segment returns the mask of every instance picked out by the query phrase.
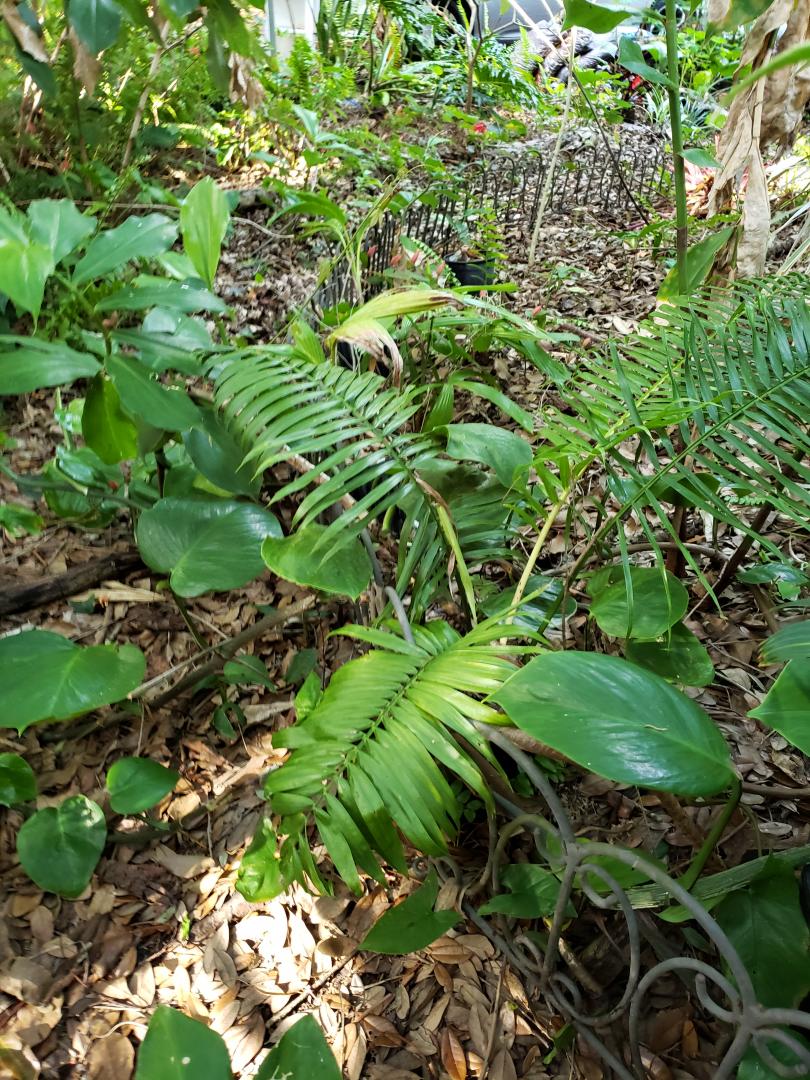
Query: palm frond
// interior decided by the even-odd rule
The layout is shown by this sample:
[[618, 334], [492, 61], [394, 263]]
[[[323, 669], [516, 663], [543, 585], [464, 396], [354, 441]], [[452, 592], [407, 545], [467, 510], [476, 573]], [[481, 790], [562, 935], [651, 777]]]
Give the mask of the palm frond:
[[[318, 705], [297, 725], [274, 735], [274, 744], [293, 750], [288, 761], [266, 778], [264, 790], [272, 813], [280, 815], [280, 864], [287, 868], [275, 881], [279, 891], [305, 876], [315, 883], [307, 829], [312, 822], [341, 877], [358, 892], [360, 887], [356, 866], [383, 881], [378, 855], [395, 868], [406, 869], [400, 835], [422, 852], [439, 856], [457, 829], [461, 813], [459, 798], [444, 773], [454, 774], [490, 807], [493, 798], [476, 762], [453, 736], [459, 736], [491, 761], [488, 744], [477, 732], [473, 722], [497, 722], [498, 712], [480, 699], [494, 692], [516, 668], [506, 655], [530, 651], [526, 646], [505, 647], [500, 639], [517, 637], [516, 629], [500, 620], [488, 620], [463, 638], [446, 623], [438, 620], [414, 629], [413, 645], [389, 631], [352, 627], [341, 630], [376, 647], [338, 669]], [[259, 899], [253, 883], [267, 881], [247, 857], [243, 880], [251, 899]]]

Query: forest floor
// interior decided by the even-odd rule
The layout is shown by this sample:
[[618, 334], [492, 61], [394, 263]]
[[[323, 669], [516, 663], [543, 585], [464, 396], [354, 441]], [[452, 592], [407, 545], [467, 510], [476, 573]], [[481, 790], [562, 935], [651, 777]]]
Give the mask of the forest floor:
[[[190, 615], [214, 643], [233, 637], [271, 606], [290, 615], [282, 626], [248, 646], [264, 661], [276, 688], [245, 691], [239, 699], [246, 723], [231, 740], [211, 728], [215, 694], [206, 688], [67, 725], [2, 735], [0, 751], [22, 752], [39, 777], [41, 807], [81, 792], [104, 803], [103, 775], [110, 760], [144, 751], [178, 769], [182, 781], [158, 809], [165, 830], [141, 835], [138, 822], [114, 835], [87, 894], [70, 902], [38, 891], [16, 863], [14, 840], [21, 818], [9, 811], [0, 824], [4, 918], [0, 927], [0, 1038], [4, 1047], [19, 1047], [43, 1078], [129, 1080], [149, 1016], [157, 1003], [173, 1005], [210, 1023], [228, 1044], [236, 1077], [251, 1077], [269, 1037], [275, 1039], [304, 1012], [314, 1012], [349, 1080], [581, 1077], [598, 1080], [606, 1073], [584, 1043], [554, 1046], [563, 1021], [533, 1000], [520, 972], [505, 964], [492, 942], [473, 925], [462, 924], [419, 954], [396, 958], [356, 953], [355, 947], [378, 916], [415, 884], [396, 877], [357, 900], [337, 881], [334, 896], [316, 898], [295, 887], [285, 899], [250, 906], [233, 890], [239, 858], [261, 817], [260, 778], [285, 752], [272, 749], [273, 730], [291, 724], [294, 689], [313, 667], [324, 680], [357, 649], [346, 637], [328, 638], [329, 630], [356, 617], [351, 604], [322, 603], [268, 573], [245, 588], [188, 602]], [[757, 665], [756, 651], [775, 623], [768, 599], [757, 587], [728, 590], [721, 613], [707, 610], [689, 623], [708, 649], [718, 675], [711, 689], [691, 692], [723, 729], [743, 778], [764, 792], [749, 791], [717, 850], [713, 869], [735, 865], [749, 855], [810, 843], [810, 772], [807, 761], [779, 736], [744, 716], [760, 702], [772, 678]], [[509, 277], [519, 286], [508, 302], [520, 314], [545, 313], [547, 326], [586, 346], [631, 333], [653, 308], [663, 269], [645, 246], [622, 237], [640, 223], [583, 210], [549, 214], [534, 267], [526, 263], [527, 236], [507, 235]], [[132, 642], [147, 654], [147, 677], [182, 675], [198, 648], [180, 614], [153, 574], [138, 566], [66, 600], [5, 617], [3, 631], [40, 626], [85, 643]], [[290, 235], [266, 235], [267, 208], [241, 210], [220, 269], [218, 291], [234, 309], [234, 323], [264, 341], [277, 333], [285, 315], [308, 297], [317, 278], [309, 249]], [[577, 831], [649, 850], [665, 844], [673, 871], [687, 864], [717, 809], [686, 807], [597, 778], [565, 775], [559, 782]], [[70, 571], [101, 557], [131, 552], [131, 529], [122, 518], [101, 532], [78, 532], [51, 519], [40, 535], [0, 545], [0, 588]], [[718, 1032], [665, 980], [652, 997], [643, 1037], [660, 1080], [709, 1080]], [[52, 419], [54, 392], [40, 391], [10, 405], [6, 419], [15, 470], [32, 471], [50, 456], [61, 435]], [[506, 355], [492, 357], [492, 373], [518, 404], [531, 411], [548, 391], [539, 372]], [[487, 825], [470, 823], [450, 854], [473, 877], [487, 861]], [[563, 524], [549, 540], [547, 568], [564, 552]], [[585, 614], [576, 614], [567, 626], [574, 643], [590, 633]], [[451, 876], [441, 894], [446, 906], [456, 898], [458, 887]], [[775, 797], [768, 785], [796, 787], [796, 797]], [[692, 521], [693, 539], [704, 539], [705, 522]], [[556, 353], [571, 363], [576, 356], [563, 341]]]

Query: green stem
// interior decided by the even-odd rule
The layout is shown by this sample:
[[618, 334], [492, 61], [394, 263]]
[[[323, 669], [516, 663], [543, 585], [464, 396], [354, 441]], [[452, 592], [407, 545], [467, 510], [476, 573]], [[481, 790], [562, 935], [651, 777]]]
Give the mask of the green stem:
[[665, 17], [668, 81], [668, 94], [673, 154], [676, 213], [676, 251], [678, 290], [681, 295], [688, 295], [687, 254], [688, 222], [681, 114], [676, 6], [675, 0], [665, 0]]
[[740, 801], [742, 790], [742, 784], [739, 778], [735, 778], [734, 786], [728, 800], [706, 839], [687, 870], [677, 883], [687, 890], [691, 889], [702, 872], [710, 856], [720, 840], [730, 820]]

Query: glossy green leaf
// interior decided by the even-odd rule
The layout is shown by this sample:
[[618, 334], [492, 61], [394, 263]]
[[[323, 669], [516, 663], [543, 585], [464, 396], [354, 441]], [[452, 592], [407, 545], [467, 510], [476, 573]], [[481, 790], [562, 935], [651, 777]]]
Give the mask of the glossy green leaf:
[[262, 543], [268, 536], [281, 536], [281, 529], [276, 517], [257, 505], [226, 500], [181, 498], [165, 498], [140, 515], [136, 536], [142, 559], [153, 569], [170, 574], [171, 588], [181, 596], [196, 596], [205, 592], [239, 588], [266, 569], [261, 553]]
[[183, 443], [194, 465], [205, 478], [221, 490], [237, 495], [257, 496], [261, 488], [261, 476], [254, 476], [250, 463], [244, 464], [245, 452], [212, 408], [199, 407], [197, 425], [183, 433]]
[[40, 630], [29, 630], [0, 639], [0, 698], [3, 702], [0, 727], [12, 727], [21, 732], [30, 725], [49, 719], [62, 719], [88, 712], [126, 697], [143, 679], [146, 659], [138, 648], [128, 644], [118, 647], [107, 645], [81, 647], [58, 634]]
[[616, 2], [612, 0], [600, 0], [596, 3], [589, 0], [566, 0], [564, 28], [569, 28], [574, 26], [586, 28], [598, 34], [605, 34], [626, 20], [630, 15], [639, 13], [648, 5], [644, 2], [636, 3], [631, 0]]
[[593, 576], [588, 587], [593, 600], [590, 613], [602, 631], [610, 636], [640, 640], [652, 640], [662, 636], [684, 616], [688, 603], [688, 594], [682, 583], [668, 571], [657, 568], [630, 567], [629, 572], [631, 592], [621, 566], [610, 568]]
[[619, 50], [618, 61], [620, 66], [628, 71], [639, 76], [649, 82], [668, 87], [672, 84], [664, 73], [646, 63], [644, 59], [644, 55], [640, 46], [636, 41], [626, 36], [621, 36], [619, 43]]
[[145, 310], [159, 306], [187, 314], [202, 311], [220, 313], [226, 310], [226, 305], [210, 291], [186, 281], [181, 282], [149, 275], [139, 275], [130, 285], [126, 285], [104, 298], [95, 305], [98, 312], [116, 311], [132, 311]]
[[[559, 879], [549, 871], [535, 864], [528, 863], [510, 865], [501, 872], [501, 882], [511, 891], [507, 894], [497, 895], [480, 908], [480, 914], [484, 915], [498, 913], [521, 919], [536, 919], [552, 915], [555, 909], [561, 885]], [[570, 914], [575, 914], [572, 907]]]
[[700, 707], [660, 677], [622, 659], [602, 654], [571, 651], [542, 654], [511, 677], [492, 697], [517, 726], [585, 768], [615, 781], [686, 795], [711, 795], [729, 787], [734, 777], [727, 746], [716, 726]]
[[107, 358], [107, 369], [125, 410], [133, 416], [148, 423], [153, 427], [172, 432], [187, 430], [200, 420], [200, 412], [184, 390], [169, 388], [152, 378], [149, 369], [129, 357], [115, 355]]
[[230, 214], [226, 196], [217, 186], [211, 177], [206, 177], [194, 186], [184, 201], [180, 214], [180, 225], [184, 248], [200, 277], [208, 287], [212, 288], [220, 256], [222, 242], [227, 230]]
[[685, 686], [700, 687], [710, 685], [714, 679], [714, 668], [708, 653], [694, 633], [681, 623], [677, 623], [661, 640], [645, 641], [630, 640], [626, 643], [625, 654], [627, 659], [669, 680], [675, 681]]
[[30, 338], [30, 344], [22, 344], [18, 347], [10, 347], [25, 339], [10, 338], [0, 339], [0, 385], [0, 394], [7, 395], [26, 393], [37, 389], [69, 383], [78, 378], [94, 376], [100, 369], [98, 361], [89, 354], [77, 352], [61, 342], [50, 343]]
[[28, 764], [20, 755], [13, 753], [1, 753], [0, 758], [0, 805], [9, 806], [30, 801], [36, 798], [37, 788], [34, 772]]
[[237, 875], [236, 888], [247, 901], [257, 903], [273, 899], [287, 888], [281, 874], [281, 866], [278, 853], [278, 843], [276, 834], [271, 823], [267, 818], [263, 818], [241, 861]]
[[[716, 254], [730, 238], [734, 232], [734, 227], [727, 227], [709, 235], [689, 248], [687, 252], [687, 273], [686, 294], [690, 295], [697, 291], [707, 278]], [[658, 300], [675, 299], [679, 294], [677, 266], [673, 266], [664, 279], [659, 289]]]
[[447, 455], [454, 459], [480, 462], [490, 467], [504, 487], [510, 488], [518, 472], [532, 464], [532, 449], [528, 442], [510, 430], [493, 425], [476, 423], [472, 424], [448, 424]]
[[71, 899], [79, 896], [87, 886], [105, 846], [107, 831], [103, 812], [97, 804], [83, 795], [77, 795], [66, 799], [57, 807], [49, 807], [38, 811], [21, 825], [17, 840], [17, 850], [22, 867], [39, 888]]
[[810, 755], [810, 666], [805, 659], [795, 659], [788, 663], [766, 695], [762, 703], [748, 714], [761, 722], [773, 728], [804, 753]]
[[315, 1018], [310, 1014], [301, 1018], [285, 1033], [277, 1045], [269, 1052], [257, 1074], [255, 1080], [307, 1080], [340, 1080], [341, 1072], [325, 1038]]
[[[750, 1046], [743, 1057], [737, 1069], [736, 1080], [784, 1080], [784, 1073], [777, 1073], [769, 1066], [765, 1064], [754, 1046]], [[768, 1050], [782, 1065], [796, 1069], [800, 1065], [805, 1064], [806, 1070], [805, 1075], [810, 1077], [810, 1070], [806, 1064], [810, 1059], [810, 1054], [802, 1059], [782, 1042], [770, 1038], [767, 1042]], [[795, 1030], [786, 1029], [784, 1033], [810, 1053], [810, 1042]]]
[[230, 685], [262, 685], [269, 689], [275, 689], [275, 685], [269, 676], [266, 665], [259, 657], [245, 654], [225, 663], [223, 667], [223, 676]]
[[80, 285], [108, 274], [117, 270], [133, 259], [152, 258], [168, 250], [176, 239], [178, 226], [163, 214], [154, 213], [142, 216], [130, 216], [121, 225], [97, 234], [89, 244], [84, 255], [73, 271], [72, 280], [75, 285]]
[[116, 761], [107, 772], [106, 785], [110, 795], [110, 805], [115, 812], [121, 814], [136, 814], [155, 806], [175, 787], [179, 779], [179, 773], [167, 768], [148, 758], [128, 757]]
[[41, 244], [0, 238], [0, 292], [9, 297], [16, 307], [31, 314], [37, 319], [41, 308], [46, 281], [54, 269], [54, 260], [50, 249]]
[[79, 39], [92, 55], [96, 56], [105, 49], [114, 44], [120, 31], [122, 15], [121, 9], [115, 0], [70, 0], [67, 10], [69, 20]]
[[34, 535], [39, 533], [43, 527], [44, 521], [39, 514], [22, 504], [3, 502], [0, 506], [0, 527], [10, 539], [15, 539], [27, 534]]
[[720, 168], [721, 164], [717, 160], [711, 153], [704, 149], [700, 148], [690, 148], [683, 151], [682, 156], [685, 160], [701, 168]]
[[139, 1050], [134, 1080], [233, 1080], [229, 1056], [224, 1039], [204, 1023], [168, 1006], [158, 1005], [154, 1012]]
[[330, 551], [324, 556], [320, 550], [313, 555], [316, 545], [327, 530], [325, 526], [314, 524], [301, 529], [287, 537], [266, 539], [262, 547], [262, 556], [267, 566], [281, 578], [325, 592], [357, 599], [371, 580], [372, 570], [367, 553], [359, 541], [353, 540]]
[[730, 894], [714, 912], [714, 917], [730, 939], [751, 978], [758, 1001], [766, 1007], [783, 1008], [796, 1008], [810, 988], [810, 931], [800, 908], [798, 883], [792, 870], [772, 861], [761, 875], [745, 889]]
[[445, 933], [462, 918], [455, 910], [433, 911], [438, 894], [439, 886], [435, 869], [431, 869], [423, 885], [402, 902], [384, 913], [371, 929], [361, 944], [361, 949], [391, 955], [403, 955], [423, 949]]
[[797, 659], [810, 658], [810, 620], [805, 620], [784, 626], [763, 643], [760, 655], [763, 663], [770, 664]]
[[118, 392], [112, 381], [100, 373], [93, 380], [88, 390], [82, 415], [82, 434], [89, 447], [108, 465], [138, 457], [138, 432], [136, 426], [123, 410]]
[[96, 230], [96, 219], [81, 213], [74, 202], [69, 199], [45, 199], [32, 201], [28, 207], [27, 214], [31, 224], [31, 234], [34, 240], [51, 251], [53, 259], [56, 264], [60, 262]]

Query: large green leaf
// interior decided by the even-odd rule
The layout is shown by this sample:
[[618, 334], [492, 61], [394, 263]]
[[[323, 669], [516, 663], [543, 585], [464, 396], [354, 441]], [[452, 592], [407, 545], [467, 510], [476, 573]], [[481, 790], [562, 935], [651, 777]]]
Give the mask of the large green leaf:
[[58, 634], [40, 630], [31, 630], [0, 639], [0, 699], [3, 703], [0, 727], [12, 727], [20, 731], [35, 723], [49, 719], [62, 719], [84, 713], [124, 698], [142, 681], [145, 669], [145, 657], [135, 646], [127, 644], [117, 647], [110, 645], [80, 647]]
[[136, 814], [151, 808], [161, 801], [175, 786], [179, 779], [179, 774], [148, 758], [128, 757], [117, 760], [107, 772], [106, 785], [110, 795], [110, 805], [115, 812], [121, 814]]
[[711, 795], [728, 787], [735, 779], [726, 742], [707, 714], [699, 706], [658, 676], [624, 660], [602, 654], [573, 651], [540, 655], [514, 675], [492, 696], [516, 725], [581, 766], [615, 781], [687, 795]]
[[[535, 919], [552, 915], [555, 909], [561, 886], [560, 880], [544, 867], [529, 863], [511, 865], [505, 868], [501, 875], [502, 883], [510, 890], [508, 894], [496, 895], [480, 908], [480, 915], [499, 913], [522, 919]], [[576, 914], [572, 908], [570, 914]]]
[[391, 955], [403, 955], [425, 948], [455, 925], [462, 917], [454, 910], [433, 911], [439, 888], [436, 870], [431, 868], [424, 884], [401, 903], [385, 912], [371, 929], [361, 944], [361, 949]]
[[[769, 1066], [765, 1064], [754, 1046], [750, 1046], [740, 1063], [737, 1071], [736, 1080], [784, 1080], [784, 1072], [777, 1073]], [[768, 1049], [775, 1059], [784, 1065], [796, 1068], [805, 1062], [799, 1060], [798, 1055], [781, 1042], [770, 1038], [767, 1042]], [[795, 1030], [790, 1030], [785, 1033], [807, 1051], [810, 1051], [810, 1041]], [[804, 1075], [810, 1075], [810, 1069]]]
[[263, 818], [240, 863], [237, 878], [237, 889], [251, 904], [273, 899], [286, 889], [287, 885], [282, 876], [278, 853], [278, 843], [276, 834], [271, 823], [267, 818]]
[[684, 616], [688, 604], [688, 594], [682, 583], [668, 571], [656, 568], [629, 567], [629, 584], [622, 567], [611, 567], [594, 575], [589, 584], [589, 592], [593, 598], [590, 613], [604, 633], [615, 637], [651, 640], [662, 636]]
[[806, 754], [810, 754], [810, 666], [805, 659], [789, 661], [769, 691], [761, 704], [748, 714], [773, 728]]
[[17, 839], [17, 850], [22, 867], [39, 888], [71, 899], [80, 895], [87, 886], [104, 848], [107, 834], [104, 814], [98, 805], [83, 795], [77, 795], [66, 799], [57, 807], [50, 807], [38, 811], [21, 826]]
[[48, 200], [34, 200], [30, 203], [27, 212], [31, 225], [31, 232], [33, 239], [51, 251], [55, 263], [59, 263], [96, 230], [96, 219], [81, 213], [71, 199]]
[[138, 1054], [135, 1080], [233, 1080], [226, 1044], [220, 1036], [205, 1024], [165, 1005], [159, 1005], [151, 1017], [147, 1032]]
[[54, 269], [54, 260], [50, 249], [41, 244], [0, 238], [0, 292], [8, 296], [17, 307], [38, 317], [42, 303], [46, 281]]
[[[690, 247], [687, 252], [687, 272], [686, 295], [691, 295], [699, 289], [706, 279], [717, 253], [730, 238], [734, 231], [734, 227], [727, 227], [710, 234]], [[659, 289], [658, 300], [675, 300], [680, 293], [678, 278], [677, 266], [673, 266], [664, 279]]]
[[210, 177], [206, 177], [195, 185], [184, 201], [180, 214], [180, 226], [183, 239], [183, 245], [197, 272], [208, 287], [212, 288], [220, 255], [222, 242], [227, 230], [230, 214], [226, 197]]
[[195, 596], [208, 591], [237, 588], [260, 574], [265, 568], [261, 553], [262, 542], [269, 536], [282, 536], [277, 518], [259, 506], [228, 500], [210, 500], [186, 498], [164, 498], [140, 516], [136, 533], [139, 549], [146, 564], [156, 570], [170, 574], [171, 588], [181, 596]]
[[283, 1077], [287, 1080], [340, 1080], [341, 1072], [324, 1036], [314, 1017], [310, 1014], [303, 1017], [286, 1032], [276, 1047], [269, 1052], [257, 1074], [255, 1080], [279, 1080]]
[[69, 383], [78, 378], [94, 376], [100, 369], [98, 361], [89, 354], [77, 352], [61, 342], [50, 343], [31, 338], [26, 344], [24, 338], [0, 338], [0, 349], [6, 343], [19, 343], [19, 346], [0, 352], [0, 394], [7, 395], [26, 393], [37, 389]]
[[32, 800], [36, 797], [37, 789], [35, 776], [30, 766], [20, 755], [13, 753], [1, 753], [0, 758], [0, 806], [10, 806]]
[[764, 642], [761, 649], [761, 658], [763, 663], [769, 664], [796, 659], [803, 659], [810, 658], [810, 620], [804, 620], [799, 622], [784, 626]]
[[200, 411], [183, 390], [168, 388], [152, 378], [149, 369], [135, 360], [119, 355], [108, 357], [107, 368], [125, 410], [132, 415], [156, 428], [171, 432], [186, 430], [200, 421]]
[[281, 578], [325, 592], [346, 596], [357, 599], [371, 580], [372, 570], [368, 555], [360, 542], [354, 539], [323, 554], [319, 551], [313, 554], [317, 543], [326, 531], [326, 527], [312, 524], [284, 538], [267, 537], [262, 546], [262, 557], [269, 568]]
[[748, 888], [730, 894], [714, 912], [714, 917], [729, 937], [750, 976], [759, 1001], [764, 1006], [778, 1008], [796, 1008], [810, 988], [810, 932], [801, 910], [798, 884], [792, 869], [771, 861], [763, 872]]
[[675, 681], [685, 686], [699, 687], [709, 685], [713, 682], [715, 673], [709, 654], [694, 633], [681, 623], [676, 623], [663, 639], [648, 641], [629, 640], [626, 645], [625, 654], [628, 660], [652, 671], [666, 679]]
[[99, 233], [89, 244], [85, 253], [74, 269], [72, 280], [75, 285], [80, 285], [108, 274], [120, 268], [133, 259], [154, 257], [166, 251], [173, 243], [177, 235], [177, 225], [164, 215], [156, 213], [143, 216], [130, 216], [119, 226]]
[[183, 443], [194, 465], [205, 478], [221, 490], [237, 495], [257, 496], [261, 488], [261, 476], [255, 476], [250, 465], [244, 462], [245, 452], [212, 408], [202, 407], [198, 410], [199, 416], [198, 423], [183, 434]]
[[112, 381], [103, 374], [97, 374], [88, 389], [82, 414], [82, 434], [89, 447], [107, 464], [114, 464], [121, 461], [135, 459], [138, 455], [138, 432], [136, 426], [123, 410], [118, 392]]
[[451, 458], [481, 462], [491, 468], [503, 486], [508, 489], [513, 483], [516, 473], [532, 463], [532, 449], [528, 442], [513, 432], [495, 425], [481, 424], [449, 424], [447, 428], [448, 437], [447, 453]]
[[199, 311], [207, 311], [220, 313], [226, 310], [226, 304], [208, 290], [187, 281], [182, 282], [150, 275], [139, 275], [132, 283], [117, 290], [97, 303], [96, 310], [102, 312], [119, 310], [124, 311], [146, 310], [158, 306], [187, 314]]
[[619, 43], [619, 63], [622, 68], [641, 77], [647, 81], [664, 86], [671, 86], [670, 80], [662, 72], [646, 63], [640, 45], [630, 37], [622, 36]]
[[120, 29], [122, 14], [121, 9], [115, 0], [70, 0], [67, 7], [69, 20], [79, 39], [92, 55], [97, 55], [116, 42]]
[[639, 13], [648, 5], [642, 0], [599, 0], [595, 2], [588, 0], [566, 0], [564, 28], [569, 28], [574, 26], [586, 28], [598, 34], [605, 34], [627, 19], [630, 15]]

